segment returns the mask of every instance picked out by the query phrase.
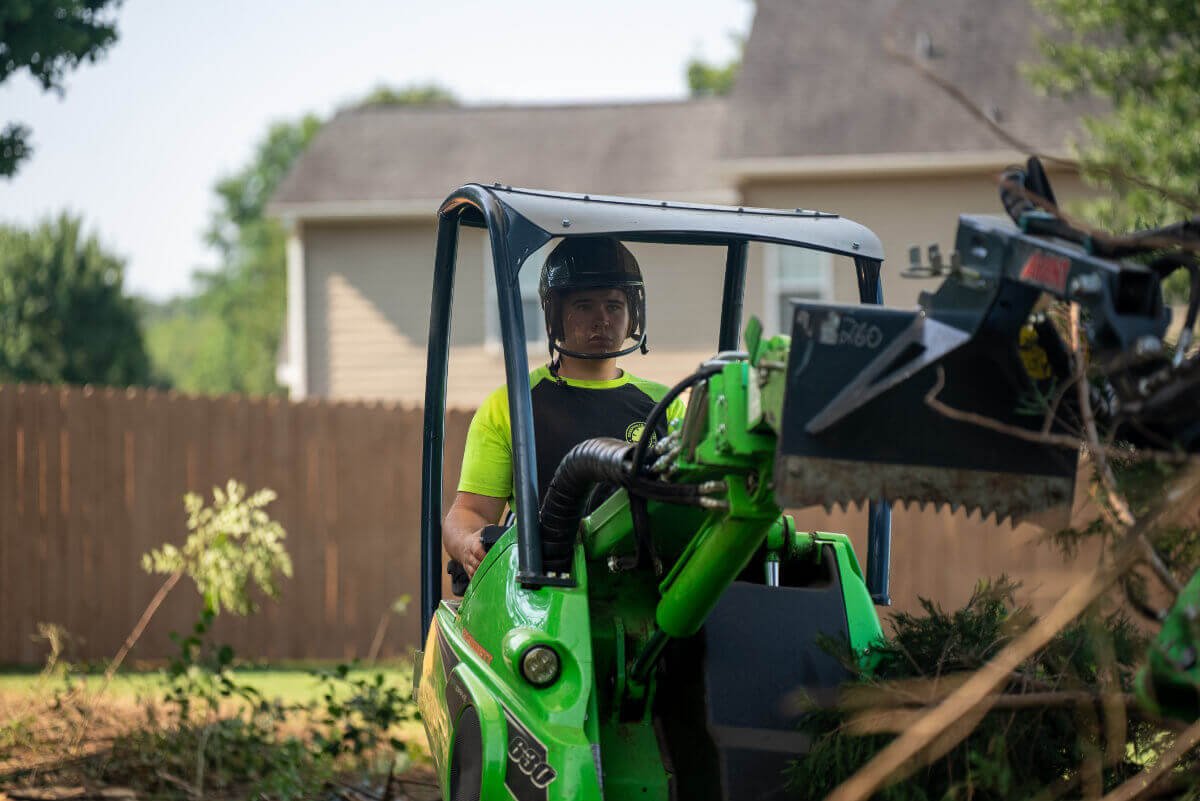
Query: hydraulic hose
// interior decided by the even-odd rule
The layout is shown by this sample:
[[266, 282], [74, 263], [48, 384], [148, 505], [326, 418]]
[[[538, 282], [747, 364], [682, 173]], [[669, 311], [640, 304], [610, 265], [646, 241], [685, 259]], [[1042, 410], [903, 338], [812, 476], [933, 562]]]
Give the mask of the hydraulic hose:
[[627, 489], [630, 494], [630, 502], [652, 500], [664, 503], [694, 506], [705, 506], [720, 502], [704, 496], [723, 487], [720, 482], [709, 482], [715, 485], [675, 484], [630, 475], [630, 457], [634, 446], [627, 442], [611, 438], [593, 438], [580, 443], [569, 451], [556, 470], [547, 489], [540, 512], [545, 570], [556, 572], [568, 572], [576, 532], [597, 484], [607, 484]]
[[[695, 372], [674, 385], [654, 406], [645, 421], [644, 432], [636, 444], [631, 465], [631, 474], [635, 479], [640, 475], [651, 435], [673, 401], [685, 390], [702, 380], [721, 371], [723, 363], [714, 361], [705, 363]], [[656, 561], [649, 532], [649, 517], [645, 499], [637, 496], [630, 496], [630, 509], [636, 547], [635, 564], [642, 565], [647, 555], [652, 563]]]
[[688, 505], [702, 505], [702, 493], [698, 486], [668, 484], [640, 476], [652, 432], [672, 402], [690, 386], [721, 371], [726, 362], [716, 360], [704, 363], [699, 369], [670, 388], [651, 410], [645, 421], [644, 433], [635, 445], [612, 438], [593, 438], [578, 444], [564, 456], [549, 484], [540, 511], [545, 569], [549, 572], [569, 572], [574, 537], [587, 506], [587, 501], [594, 484], [605, 483], [626, 488], [630, 491], [630, 504], [639, 561], [650, 549], [646, 499]]
[[576, 532], [585, 510], [588, 496], [593, 485], [599, 483], [621, 485], [628, 475], [628, 458], [633, 446], [625, 441], [612, 438], [593, 438], [582, 442], [571, 449], [561, 461], [547, 489], [540, 512], [544, 557], [544, 568], [549, 572], [568, 572]]
[[687, 389], [694, 384], [721, 371], [726, 364], [722, 362], [707, 362], [695, 372], [682, 380], [672, 387], [668, 391], [653, 407], [646, 419], [644, 430], [646, 434], [639, 438], [633, 453], [632, 473], [635, 477], [640, 474], [650, 439], [649, 433], [653, 431], [673, 401]]

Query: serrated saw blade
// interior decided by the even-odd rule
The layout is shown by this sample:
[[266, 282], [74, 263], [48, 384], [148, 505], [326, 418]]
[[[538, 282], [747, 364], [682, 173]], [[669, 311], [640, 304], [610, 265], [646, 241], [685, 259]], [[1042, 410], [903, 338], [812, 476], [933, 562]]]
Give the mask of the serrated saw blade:
[[777, 500], [786, 507], [859, 505], [873, 500], [886, 500], [893, 504], [915, 505], [923, 510], [931, 503], [936, 509], [955, 512], [962, 508], [969, 515], [979, 512], [984, 519], [993, 514], [1001, 521], [1008, 519], [1018, 521], [1034, 513], [1069, 503], [1073, 492], [1073, 480], [1065, 477], [1035, 477], [996, 471], [961, 469], [807, 457], [790, 455], [781, 458], [776, 470]]

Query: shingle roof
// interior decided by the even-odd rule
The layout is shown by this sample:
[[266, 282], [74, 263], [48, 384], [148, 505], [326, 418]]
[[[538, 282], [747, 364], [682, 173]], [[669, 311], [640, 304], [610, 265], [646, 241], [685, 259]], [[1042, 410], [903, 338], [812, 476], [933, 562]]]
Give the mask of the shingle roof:
[[885, 34], [904, 52], [921, 53], [922, 63], [963, 90], [982, 108], [996, 110], [1001, 125], [1041, 148], [1060, 149], [1086, 105], [1037, 96], [1020, 73], [1018, 64], [1036, 59], [1034, 27], [1040, 23], [1026, 0], [758, 0], [741, 73], [732, 95], [723, 152], [728, 158], [971, 151], [1006, 149], [1010, 147], [915, 69], [884, 52]]
[[342, 112], [326, 125], [273, 198], [274, 211], [326, 205], [354, 213], [374, 207], [386, 214], [407, 202], [424, 208], [456, 186], [471, 181], [595, 193], [656, 196], [734, 202], [734, 198], [713, 196], [713, 190], [732, 193], [726, 159], [1010, 150], [1009, 146], [916, 70], [884, 52], [884, 35], [965, 92], [1013, 133], [1042, 149], [1061, 150], [1082, 112], [1101, 108], [1095, 101], [1070, 103], [1036, 95], [1020, 72], [1018, 64], [1036, 59], [1035, 28], [1039, 22], [1027, 0], [759, 0], [740, 75], [730, 99], [588, 105], [460, 107], [366, 107]]
[[442, 198], [457, 186], [472, 181], [612, 194], [706, 190], [721, 186], [713, 171], [727, 104], [722, 98], [679, 102], [555, 106], [441, 107], [368, 107], [340, 113], [325, 126], [274, 197], [274, 204], [396, 202]]

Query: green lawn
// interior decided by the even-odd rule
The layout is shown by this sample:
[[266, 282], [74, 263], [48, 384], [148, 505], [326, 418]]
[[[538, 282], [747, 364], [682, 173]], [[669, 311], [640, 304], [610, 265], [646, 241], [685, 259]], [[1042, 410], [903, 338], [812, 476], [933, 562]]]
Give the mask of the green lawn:
[[[293, 667], [241, 668], [234, 671], [239, 682], [253, 687], [269, 699], [279, 698], [290, 703], [303, 703], [320, 700], [320, 679], [311, 673], [325, 665], [309, 665]], [[121, 672], [114, 679], [108, 690], [114, 696], [134, 697], [160, 695], [167, 685], [167, 677], [163, 671], [132, 673]], [[0, 693], [38, 694], [51, 693], [63, 686], [62, 680], [45, 679], [37, 672], [16, 669], [0, 673]], [[407, 665], [393, 663], [376, 668], [351, 670], [351, 676], [371, 675], [379, 671], [384, 672], [389, 682], [406, 690], [410, 687], [411, 668]], [[89, 690], [99, 687], [103, 675], [98, 672], [86, 675]]]

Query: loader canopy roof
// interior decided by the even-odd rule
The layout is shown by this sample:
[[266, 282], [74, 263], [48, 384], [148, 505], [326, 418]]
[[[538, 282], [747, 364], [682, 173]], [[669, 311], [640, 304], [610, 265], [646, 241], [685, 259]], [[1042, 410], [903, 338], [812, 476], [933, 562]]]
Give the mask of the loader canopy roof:
[[[877, 236], [866, 227], [838, 215], [805, 209], [785, 210], [722, 206], [515, 188], [498, 184], [487, 186], [467, 185], [490, 193], [511, 213], [515, 213], [551, 236], [610, 234], [627, 241], [672, 241], [691, 244], [724, 244], [733, 238], [792, 244], [847, 256], [883, 260], [883, 248]], [[485, 225], [482, 216], [471, 208], [463, 212], [462, 223], [475, 226]], [[467, 202], [459, 190], [446, 200], [441, 209], [443, 213]]]

